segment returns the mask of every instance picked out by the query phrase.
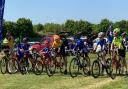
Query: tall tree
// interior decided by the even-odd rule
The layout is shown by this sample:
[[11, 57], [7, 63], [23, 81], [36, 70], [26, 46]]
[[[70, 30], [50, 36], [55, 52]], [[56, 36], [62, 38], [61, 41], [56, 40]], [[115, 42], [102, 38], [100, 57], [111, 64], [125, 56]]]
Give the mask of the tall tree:
[[32, 37], [34, 33], [33, 28], [32, 21], [29, 19], [23, 18], [19, 18], [17, 21], [18, 31], [20, 34], [20, 36], [24, 37], [25, 36]]
[[106, 32], [111, 24], [113, 23], [107, 19], [102, 19], [99, 26], [99, 31]]
[[39, 23], [40, 24], [34, 25], [33, 24], [33, 29], [35, 32], [39, 32], [44, 30], [44, 26], [43, 25]]

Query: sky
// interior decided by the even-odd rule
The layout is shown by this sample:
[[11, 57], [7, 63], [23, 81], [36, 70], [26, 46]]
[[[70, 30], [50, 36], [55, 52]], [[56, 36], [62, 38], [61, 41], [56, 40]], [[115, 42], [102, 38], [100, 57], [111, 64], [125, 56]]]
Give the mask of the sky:
[[31, 19], [34, 24], [42, 23], [43, 24], [50, 22], [59, 23], [63, 23], [68, 19], [81, 20], [86, 20], [93, 23], [100, 23], [101, 19], [107, 18], [113, 22], [118, 21], [123, 19], [127, 20], [128, 18], [128, 0], [6, 0], [5, 3], [4, 19], [8, 21], [15, 21], [19, 18], [21, 18], [23, 17]]

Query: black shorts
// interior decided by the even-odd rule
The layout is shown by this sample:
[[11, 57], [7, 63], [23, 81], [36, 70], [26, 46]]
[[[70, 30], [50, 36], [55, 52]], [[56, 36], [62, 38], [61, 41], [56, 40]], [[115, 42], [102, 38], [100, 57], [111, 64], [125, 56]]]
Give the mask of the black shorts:
[[126, 55], [125, 49], [118, 49], [119, 56], [123, 57], [127, 56]]
[[66, 56], [66, 53], [64, 48], [61, 48], [60, 51], [60, 55], [62, 56]]

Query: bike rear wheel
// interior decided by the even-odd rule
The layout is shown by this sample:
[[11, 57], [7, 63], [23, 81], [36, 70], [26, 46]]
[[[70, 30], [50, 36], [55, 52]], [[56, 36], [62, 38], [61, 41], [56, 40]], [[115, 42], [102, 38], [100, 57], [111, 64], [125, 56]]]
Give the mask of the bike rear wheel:
[[84, 75], [90, 75], [90, 59], [91, 58], [87, 57], [83, 59], [82, 63], [83, 67], [83, 71]]
[[52, 59], [47, 59], [46, 70], [48, 76], [50, 77], [54, 75], [56, 68], [55, 62], [56, 64], [55, 60], [56, 61], [53, 57]]
[[112, 60], [111, 67], [111, 71], [109, 75], [112, 79], [115, 79], [117, 75], [117, 63], [115, 62], [114, 64], [114, 60]]
[[22, 75], [23, 73], [23, 75], [26, 74], [27, 74], [29, 65], [27, 62], [27, 61], [28, 60], [23, 58], [19, 64], [19, 69]]

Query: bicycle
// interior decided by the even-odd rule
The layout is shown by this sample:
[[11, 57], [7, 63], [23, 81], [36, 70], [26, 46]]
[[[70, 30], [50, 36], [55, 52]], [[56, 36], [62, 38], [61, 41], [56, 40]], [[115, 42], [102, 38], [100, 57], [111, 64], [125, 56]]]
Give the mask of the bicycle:
[[39, 52], [39, 53], [36, 60], [37, 60], [34, 67], [34, 71], [36, 72], [37, 71], [40, 75], [42, 73], [44, 68], [45, 68], [48, 76], [51, 77], [55, 72], [56, 68], [55, 63], [55, 59], [51, 56], [50, 51], [48, 53], [44, 52]]
[[107, 60], [103, 60], [103, 56], [105, 56], [105, 52], [106, 54], [105, 50], [103, 50], [97, 53], [97, 57], [96, 60], [93, 61], [92, 66], [92, 75], [94, 78], [98, 78], [104, 71], [105, 68], [107, 75], [113, 79], [115, 79], [116, 75], [115, 77], [115, 69], [112, 68], [114, 68], [112, 64], [112, 61], [109, 57]]
[[[116, 74], [118, 75], [122, 75], [124, 71], [122, 60], [122, 56], [121, 58], [118, 52], [118, 48], [114, 48], [112, 51], [112, 62], [116, 69]], [[118, 58], [119, 58], [119, 59], [118, 60]]]
[[14, 48], [12, 56], [10, 59], [9, 61], [8, 59], [7, 65], [8, 73], [10, 74], [14, 74], [18, 72], [18, 58], [16, 54], [16, 50]]
[[[17, 54], [17, 50], [14, 50], [14, 54], [10, 60], [9, 60], [7, 64], [7, 69], [10, 71], [7, 71], [11, 74], [13, 74], [19, 71], [20, 72], [22, 73], [20, 74], [25, 74], [29, 71], [29, 67], [30, 67], [28, 60], [29, 62], [31, 58], [32, 60], [32, 56], [28, 53], [29, 51], [30, 50], [25, 51], [24, 49], [24, 56], [20, 59], [19, 60], [19, 55]], [[32, 63], [32, 65], [33, 65], [33, 64]]]
[[83, 71], [85, 75], [89, 75], [89, 70], [87, 69], [91, 66], [88, 64], [90, 64], [89, 60], [88, 62], [89, 56], [88, 59], [85, 59], [85, 57], [82, 61], [82, 63], [80, 58], [81, 56], [81, 52], [78, 50], [74, 53], [75, 57], [73, 58], [72, 59], [69, 66], [69, 71], [72, 78], [77, 77], [78, 73], [79, 73], [79, 69], [83, 69]]
[[7, 67], [7, 63], [9, 59], [10, 61], [10, 58], [9, 49], [4, 49], [2, 52], [4, 55], [1, 60], [0, 63], [0, 65], [1, 73], [4, 74], [7, 72], [8, 72]]

